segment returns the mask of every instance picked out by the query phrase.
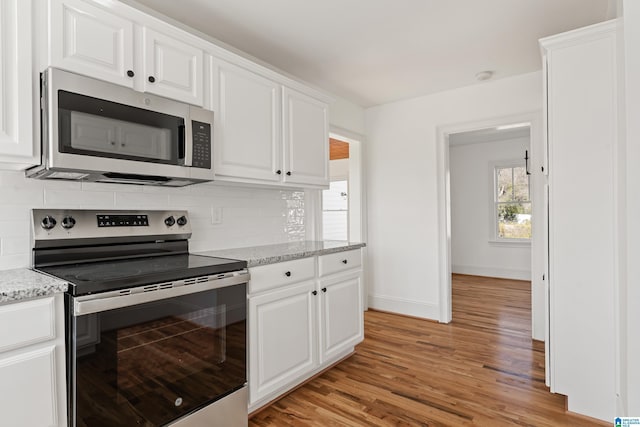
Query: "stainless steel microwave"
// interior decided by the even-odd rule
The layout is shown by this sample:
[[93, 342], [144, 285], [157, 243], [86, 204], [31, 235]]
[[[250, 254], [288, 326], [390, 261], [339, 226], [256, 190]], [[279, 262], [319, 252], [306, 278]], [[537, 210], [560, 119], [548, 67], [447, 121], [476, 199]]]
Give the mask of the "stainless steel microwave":
[[27, 177], [43, 179], [58, 179], [114, 183], [128, 183], [173, 186], [182, 186], [213, 179], [212, 156], [213, 112], [187, 104], [53, 68], [49, 68], [41, 75], [42, 164], [27, 170]]

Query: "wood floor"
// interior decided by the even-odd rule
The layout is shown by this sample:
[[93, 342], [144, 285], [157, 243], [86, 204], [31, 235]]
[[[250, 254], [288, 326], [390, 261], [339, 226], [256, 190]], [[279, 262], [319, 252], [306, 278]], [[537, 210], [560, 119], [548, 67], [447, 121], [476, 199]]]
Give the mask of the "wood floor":
[[549, 393], [544, 383], [544, 343], [531, 341], [530, 298], [530, 282], [481, 278], [473, 276], [453, 275], [453, 322], [447, 325], [375, 311], [365, 312], [365, 341], [358, 346], [355, 355], [257, 414], [250, 421], [250, 426], [457, 426], [467, 425], [488, 426], [607, 426], [612, 425], [565, 413], [565, 397]]

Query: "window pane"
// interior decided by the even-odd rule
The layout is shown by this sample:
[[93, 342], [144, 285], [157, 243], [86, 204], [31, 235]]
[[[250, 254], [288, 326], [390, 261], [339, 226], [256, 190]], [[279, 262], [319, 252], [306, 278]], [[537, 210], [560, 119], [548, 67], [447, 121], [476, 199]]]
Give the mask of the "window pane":
[[512, 201], [513, 193], [513, 189], [512, 168], [496, 168], [497, 178], [497, 186], [496, 193], [498, 202], [505, 202]]
[[529, 201], [529, 181], [528, 177], [526, 173], [525, 167], [513, 167], [514, 177], [514, 201]]
[[531, 239], [531, 202], [525, 202], [523, 203], [497, 203], [498, 230], [498, 237], [509, 239]]

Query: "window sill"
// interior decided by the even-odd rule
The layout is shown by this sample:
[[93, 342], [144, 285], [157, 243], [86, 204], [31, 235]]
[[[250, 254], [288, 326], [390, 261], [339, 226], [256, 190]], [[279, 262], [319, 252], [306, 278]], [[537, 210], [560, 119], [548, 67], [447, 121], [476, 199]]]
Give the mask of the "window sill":
[[493, 239], [489, 240], [489, 244], [493, 246], [516, 247], [531, 247], [531, 240], [517, 239]]

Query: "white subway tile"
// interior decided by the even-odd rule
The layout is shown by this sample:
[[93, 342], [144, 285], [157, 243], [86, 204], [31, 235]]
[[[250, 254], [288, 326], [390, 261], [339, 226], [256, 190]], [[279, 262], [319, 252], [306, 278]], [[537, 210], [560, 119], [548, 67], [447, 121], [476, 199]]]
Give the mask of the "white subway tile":
[[6, 221], [0, 222], [0, 237], [4, 238], [7, 237], [13, 237], [24, 238], [28, 240], [30, 236], [30, 220], [27, 218], [24, 219], [11, 221]]
[[81, 207], [85, 208], [92, 207], [113, 208], [114, 204], [114, 197], [113, 193], [107, 192], [100, 192], [73, 190], [57, 190], [45, 188], [44, 192], [45, 200], [45, 206], [63, 208]]
[[144, 186], [140, 185], [132, 185], [104, 183], [90, 182], [82, 182], [82, 190], [87, 191], [101, 191], [106, 192], [137, 193], [141, 193]]
[[115, 204], [118, 209], [139, 208], [148, 209], [161, 208], [168, 208], [168, 195], [164, 194], [136, 193], [115, 193]]
[[22, 236], [18, 237], [2, 237], [0, 244], [1, 248], [0, 252], [3, 256], [8, 255], [29, 254], [31, 247], [30, 240]]

